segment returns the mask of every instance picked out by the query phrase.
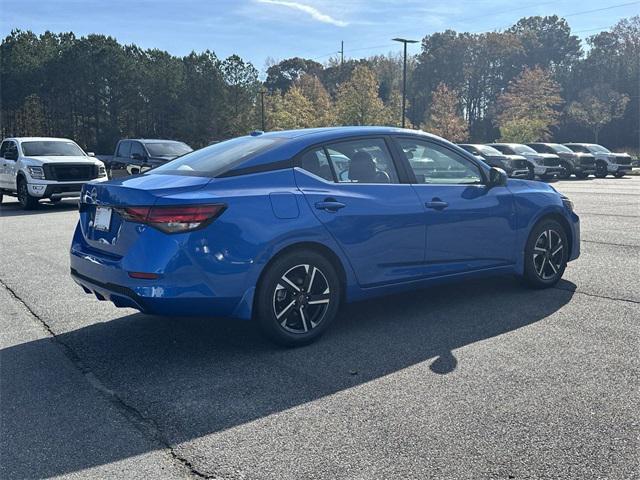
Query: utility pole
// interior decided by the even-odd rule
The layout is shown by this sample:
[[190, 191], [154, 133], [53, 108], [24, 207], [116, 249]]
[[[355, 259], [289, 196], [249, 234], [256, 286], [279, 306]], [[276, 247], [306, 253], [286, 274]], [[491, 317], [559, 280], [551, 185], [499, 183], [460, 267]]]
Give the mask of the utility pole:
[[264, 100], [264, 96], [267, 92], [263, 87], [259, 92], [261, 99], [261, 129], [264, 133], [265, 129], [265, 117]]
[[407, 43], [418, 43], [418, 40], [411, 40], [400, 38], [394, 38], [393, 41], [401, 42], [404, 46], [403, 69], [403, 79], [402, 102], [402, 111], [401, 113], [402, 117], [401, 123], [403, 129], [405, 126], [405, 118], [406, 96], [406, 79], [407, 57]]
[[341, 66], [343, 65], [344, 61], [344, 41], [341, 41], [341, 48], [340, 52], [341, 58], [341, 63], [340, 61]]

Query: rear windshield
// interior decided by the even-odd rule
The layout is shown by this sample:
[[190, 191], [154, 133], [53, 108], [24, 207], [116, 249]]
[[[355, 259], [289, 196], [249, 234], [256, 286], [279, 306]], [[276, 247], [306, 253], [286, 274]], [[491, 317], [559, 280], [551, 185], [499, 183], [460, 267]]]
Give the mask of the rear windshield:
[[170, 156], [175, 157], [183, 155], [194, 150], [187, 145], [181, 142], [150, 142], [144, 144], [150, 156]]
[[149, 171], [148, 174], [168, 174], [215, 177], [225, 173], [244, 162], [267, 150], [282, 140], [278, 138], [244, 136], [225, 141], [194, 151]]
[[85, 156], [85, 154], [74, 142], [56, 141], [28, 141], [21, 144], [25, 156]]

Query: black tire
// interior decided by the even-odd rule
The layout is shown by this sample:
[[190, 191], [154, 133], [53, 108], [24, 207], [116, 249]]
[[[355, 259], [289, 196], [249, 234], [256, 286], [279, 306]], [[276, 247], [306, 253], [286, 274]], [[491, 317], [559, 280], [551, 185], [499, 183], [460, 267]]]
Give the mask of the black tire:
[[604, 178], [606, 177], [608, 173], [607, 171], [607, 167], [606, 163], [602, 162], [600, 162], [596, 164], [596, 169], [595, 174], [594, 174], [596, 178]]
[[4, 194], [0, 193], [0, 204], [2, 203], [3, 199], [3, 195]]
[[618, 178], [623, 178], [625, 176], [625, 172], [617, 172], [616, 174], [615, 172], [615, 177]]
[[540, 176], [540, 178], [543, 180], [550, 180], [554, 178], [554, 174], [545, 174]]
[[581, 179], [587, 179], [589, 175], [589, 174], [582, 172], [578, 173], [576, 173], [576, 178]]
[[527, 167], [529, 171], [529, 172], [526, 178], [529, 180], [534, 180], [535, 178], [534, 166], [530, 164], [528, 164]]
[[21, 206], [25, 210], [32, 210], [38, 207], [38, 199], [32, 196], [28, 192], [27, 183], [24, 178], [20, 177], [17, 182], [17, 194], [18, 200]]
[[[552, 219], [543, 219], [535, 225], [530, 234], [525, 247], [524, 272], [524, 279], [527, 285], [537, 289], [548, 288], [556, 285], [561, 278], [566, 268], [569, 252], [569, 245], [565, 228], [559, 223]], [[547, 241], [551, 236], [551, 244]]]
[[277, 344], [290, 347], [306, 345], [314, 341], [324, 333], [336, 316], [341, 300], [341, 289], [340, 280], [335, 267], [327, 258], [312, 250], [301, 249], [284, 254], [274, 260], [263, 274], [256, 293], [255, 310], [255, 317], [263, 333]]
[[557, 178], [565, 180], [570, 178], [573, 172], [573, 170], [572, 166], [568, 163], [562, 163], [561, 166], [564, 169], [559, 173], [557, 174]]

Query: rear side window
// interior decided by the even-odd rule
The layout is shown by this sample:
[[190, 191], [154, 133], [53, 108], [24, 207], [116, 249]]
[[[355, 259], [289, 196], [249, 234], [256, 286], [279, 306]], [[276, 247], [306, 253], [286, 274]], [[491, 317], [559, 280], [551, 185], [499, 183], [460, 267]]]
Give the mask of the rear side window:
[[130, 154], [133, 155], [133, 154], [137, 154], [141, 157], [146, 157], [146, 153], [144, 149], [140, 143], [138, 142], [129, 142], [133, 145], [131, 145], [131, 150]]
[[343, 142], [327, 145], [326, 150], [339, 183], [365, 183], [370, 184], [399, 183], [397, 172], [391, 156], [383, 139], [373, 138]]
[[326, 155], [324, 149], [316, 149], [306, 153], [301, 157], [300, 164], [301, 168], [328, 181], [334, 181], [333, 175]]
[[0, 147], [0, 157], [8, 159], [15, 160], [18, 158], [17, 144], [12, 141], [4, 141]]
[[148, 174], [167, 174], [215, 177], [223, 174], [275, 146], [282, 139], [275, 137], [260, 137], [244, 136], [221, 142], [186, 154], [161, 166], [149, 171]]
[[115, 154], [119, 157], [127, 157], [127, 159], [130, 155], [131, 147], [131, 142], [127, 141], [124, 141], [119, 143], [117, 154]]

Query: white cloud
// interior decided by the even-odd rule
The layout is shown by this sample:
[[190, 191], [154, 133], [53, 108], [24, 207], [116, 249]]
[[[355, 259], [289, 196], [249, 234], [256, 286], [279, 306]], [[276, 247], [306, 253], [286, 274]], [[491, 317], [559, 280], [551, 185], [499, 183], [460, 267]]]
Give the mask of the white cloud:
[[316, 8], [309, 5], [291, 1], [281, 0], [255, 0], [259, 3], [281, 6], [301, 11], [310, 15], [314, 19], [321, 22], [330, 24], [341, 27], [347, 26], [348, 22], [336, 19], [328, 15], [321, 12]]

